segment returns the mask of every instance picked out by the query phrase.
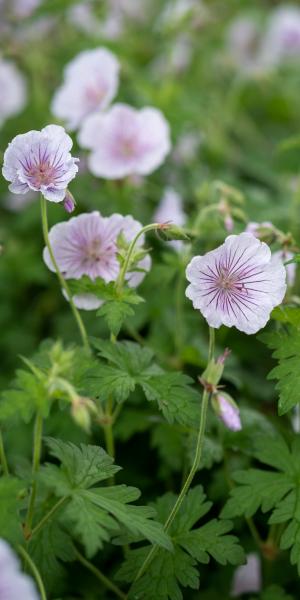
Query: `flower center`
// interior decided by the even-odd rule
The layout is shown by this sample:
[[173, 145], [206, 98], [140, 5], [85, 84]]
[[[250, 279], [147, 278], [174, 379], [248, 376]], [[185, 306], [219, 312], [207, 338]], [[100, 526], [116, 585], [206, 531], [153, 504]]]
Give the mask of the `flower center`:
[[102, 256], [101, 245], [101, 241], [99, 238], [95, 238], [97, 239], [92, 240], [88, 246], [86, 248], [85, 254], [85, 258], [86, 262], [88, 262], [92, 261], [99, 262], [100, 261]]
[[32, 179], [33, 184], [37, 187], [44, 185], [49, 185], [53, 181], [54, 173], [54, 168], [47, 162], [42, 162], [31, 167], [28, 172], [28, 176]]
[[123, 157], [129, 158], [134, 157], [136, 153], [136, 149], [134, 140], [127, 139], [122, 142], [121, 150]]

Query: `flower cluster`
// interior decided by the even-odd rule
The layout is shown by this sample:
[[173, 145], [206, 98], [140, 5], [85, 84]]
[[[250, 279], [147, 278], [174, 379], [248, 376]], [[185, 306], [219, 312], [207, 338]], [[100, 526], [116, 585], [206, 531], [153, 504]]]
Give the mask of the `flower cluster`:
[[[123, 246], [129, 244], [142, 227], [140, 223], [129, 216], [124, 217], [119, 214], [114, 214], [109, 217], [103, 217], [99, 212], [95, 211], [74, 217], [68, 221], [54, 225], [49, 233], [50, 242], [56, 262], [65, 279], [81, 279], [85, 274], [93, 281], [99, 277], [107, 283], [117, 280], [120, 270], [120, 251]], [[127, 274], [127, 282], [130, 287], [136, 287], [142, 280], [146, 272], [150, 270], [151, 262], [150, 254], [140, 257]], [[86, 310], [97, 309], [103, 302], [93, 294], [77, 294], [73, 299], [78, 308]], [[44, 261], [50, 270], [55, 271], [47, 247], [43, 252]], [[137, 248], [141, 252], [145, 239], [142, 235], [137, 242]]]

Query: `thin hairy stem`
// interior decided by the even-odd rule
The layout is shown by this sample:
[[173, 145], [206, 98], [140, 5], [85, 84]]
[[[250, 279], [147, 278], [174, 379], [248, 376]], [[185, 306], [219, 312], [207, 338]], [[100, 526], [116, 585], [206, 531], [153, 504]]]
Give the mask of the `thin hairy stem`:
[[37, 412], [34, 428], [33, 458], [32, 465], [32, 475], [33, 479], [30, 496], [29, 503], [25, 524], [24, 530], [26, 539], [30, 537], [33, 518], [36, 495], [37, 484], [36, 481], [36, 475], [39, 469], [40, 464], [42, 441], [43, 419], [42, 415]]
[[146, 226], [141, 229], [136, 235], [130, 244], [123, 264], [118, 278], [116, 282], [116, 288], [119, 293], [121, 293], [124, 285], [126, 275], [130, 265], [130, 263], [135, 246], [139, 238], [145, 233], [149, 231], [157, 229], [162, 226], [156, 223], [154, 223]]
[[1, 430], [0, 431], [0, 460], [2, 468], [4, 475], [8, 476], [9, 474], [8, 464], [7, 462], [5, 450], [4, 445], [3, 438]]
[[39, 522], [36, 526], [32, 529], [30, 537], [31, 538], [42, 529], [42, 528], [52, 517], [57, 511], [69, 498], [66, 496], [62, 497], [58, 501], [49, 511]]

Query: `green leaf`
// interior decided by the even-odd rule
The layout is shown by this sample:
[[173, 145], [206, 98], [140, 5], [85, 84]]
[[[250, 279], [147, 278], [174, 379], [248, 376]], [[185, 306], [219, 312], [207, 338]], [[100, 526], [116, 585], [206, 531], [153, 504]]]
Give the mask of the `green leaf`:
[[[289, 594], [286, 593], [282, 588], [277, 585], [271, 585], [262, 592], [260, 596], [259, 595], [260, 600], [294, 600], [294, 597]], [[257, 599], [251, 598], [251, 600], [255, 600]]]
[[58, 581], [64, 577], [65, 571], [62, 562], [67, 562], [75, 560], [75, 552], [71, 537], [64, 531], [60, 522], [53, 519], [46, 523], [40, 531], [31, 538], [28, 547], [29, 553], [40, 572], [43, 580], [49, 591], [52, 591], [56, 596]]
[[[235, 537], [227, 534], [231, 527], [231, 522], [224, 522], [214, 519], [199, 527], [194, 527], [198, 522], [211, 508], [211, 503], [205, 501], [205, 495], [201, 486], [197, 486], [188, 493], [170, 529], [170, 534], [174, 547], [173, 554], [160, 548], [145, 574], [133, 585], [131, 598], [140, 598], [144, 600], [182, 600], [181, 586], [198, 590], [199, 582], [198, 563], [207, 564], [212, 557], [221, 564], [240, 564], [244, 559], [244, 554]], [[149, 550], [149, 547], [130, 550], [123, 565], [116, 576], [120, 579], [129, 583], [133, 581]], [[159, 520], [165, 522], [176, 500], [176, 496], [171, 493], [167, 493], [155, 503]]]
[[3, 538], [13, 543], [17, 543], [22, 540], [23, 536], [19, 512], [22, 507], [20, 497], [20, 493], [24, 488], [24, 482], [16, 478], [8, 476], [2, 476], [0, 479], [0, 504], [1, 508], [0, 513], [0, 538]]
[[[275, 524], [283, 523], [286, 527], [281, 537], [280, 546], [283, 550], [291, 548], [290, 560], [293, 565], [297, 565], [300, 574], [300, 440], [296, 439], [290, 448], [284, 440], [277, 433], [276, 437], [269, 437], [264, 436], [257, 439], [255, 457], [264, 465], [264, 469], [251, 469], [235, 472], [233, 478], [238, 485], [231, 490], [231, 496], [220, 515], [225, 518], [230, 518], [243, 515], [247, 517], [253, 516], [259, 508], [264, 512], [272, 511], [268, 523]], [[266, 465], [272, 469], [266, 469]]]
[[121, 468], [113, 464], [113, 459], [102, 449], [96, 446], [90, 446], [82, 445], [78, 447], [71, 443], [66, 443], [50, 438], [46, 438], [51, 454], [60, 460], [61, 465], [47, 464], [40, 469], [39, 481], [59, 498], [63, 497], [69, 500], [60, 511], [65, 525], [73, 536], [81, 541], [85, 547], [88, 556], [92, 556], [107, 541], [124, 527], [131, 533], [139, 536], [168, 549], [172, 548], [169, 538], [164, 532], [161, 524], [153, 520], [155, 513], [153, 508], [128, 504], [140, 497], [139, 489], [123, 485], [104, 487], [94, 487], [96, 483], [101, 482], [113, 476]]
[[300, 345], [300, 331], [290, 326], [286, 329], [262, 335], [261, 338], [274, 352], [273, 357], [278, 360], [278, 365], [269, 373], [268, 378], [278, 380], [276, 388], [279, 392], [279, 402], [278, 407], [279, 415], [283, 415], [296, 405], [300, 400], [300, 371], [299, 367]]
[[153, 360], [153, 352], [148, 348], [144, 348], [133, 342], [118, 342], [114, 343], [100, 340], [91, 340], [98, 351], [101, 359], [105, 359], [107, 363], [102, 361], [87, 373], [86, 388], [89, 394], [105, 400], [112, 395], [115, 400], [119, 402], [125, 401], [138, 385], [142, 388], [148, 400], [157, 404], [167, 420], [171, 423], [176, 421], [190, 427], [198, 425], [200, 405], [200, 395], [191, 387], [192, 379], [180, 372], [164, 372]]
[[119, 300], [111, 301], [104, 303], [97, 312], [97, 316], [103, 317], [107, 324], [110, 331], [116, 336], [118, 335], [121, 329], [123, 322], [128, 318], [134, 315], [134, 311], [132, 307], [127, 303], [123, 301]]

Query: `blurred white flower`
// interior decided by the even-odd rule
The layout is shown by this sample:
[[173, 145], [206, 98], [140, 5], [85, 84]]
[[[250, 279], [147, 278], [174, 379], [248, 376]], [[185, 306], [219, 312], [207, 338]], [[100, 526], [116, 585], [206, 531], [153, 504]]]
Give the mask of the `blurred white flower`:
[[15, 16], [19, 18], [22, 18], [30, 16], [42, 2], [42, 0], [12, 0], [12, 9]]
[[[181, 196], [172, 188], [169, 187], [165, 189], [163, 196], [159, 205], [157, 209], [154, 214], [153, 218], [154, 222], [161, 223], [171, 222], [176, 225], [180, 227], [185, 225], [186, 221], [186, 215], [183, 210], [183, 202]], [[180, 240], [171, 240], [173, 241], [166, 242], [176, 250], [180, 251], [185, 244]]]
[[162, 113], [158, 110], [150, 107], [138, 110], [124, 104], [115, 104], [107, 113], [91, 115], [84, 121], [77, 140], [81, 146], [92, 151], [88, 159], [90, 171], [96, 176], [112, 179], [119, 179], [132, 175], [148, 175], [162, 164], [171, 147], [169, 125]]
[[261, 562], [258, 554], [254, 553], [249, 553], [247, 556], [247, 560], [246, 564], [239, 567], [235, 570], [233, 578], [231, 596], [236, 597], [246, 593], [252, 593], [259, 592], [262, 587]]
[[4, 199], [4, 207], [8, 210], [14, 212], [21, 212], [25, 208], [34, 202], [38, 197], [37, 193], [31, 192], [33, 193], [19, 194], [9, 193]]
[[19, 562], [8, 544], [2, 539], [0, 539], [0, 598], [4, 600], [38, 600], [38, 595], [34, 583], [28, 575], [22, 573], [21, 571]]
[[296, 57], [300, 57], [300, 8], [291, 4], [286, 6], [280, 6], [274, 10], [270, 18], [262, 44], [261, 53], [261, 57], [263, 62], [270, 67], [275, 66], [283, 60]]
[[68, 129], [73, 130], [79, 127], [85, 117], [96, 111], [106, 109], [117, 92], [119, 80], [119, 63], [113, 53], [105, 48], [95, 48], [97, 49], [84, 51], [75, 57], [65, 68], [63, 84], [59, 87], [54, 96], [52, 103], [52, 112], [56, 117], [66, 121]]
[[24, 78], [17, 68], [14, 63], [0, 58], [0, 125], [8, 118], [21, 112], [26, 105], [27, 99], [26, 83]]
[[264, 72], [265, 66], [262, 60], [260, 47], [261, 45], [261, 31], [257, 23], [251, 18], [247, 16], [242, 16], [235, 19], [231, 24], [227, 32], [226, 39], [226, 49], [229, 60], [233, 67], [237, 69], [242, 75], [255, 75]]
[[285, 267], [287, 278], [286, 276], [287, 285], [288, 287], [292, 287], [294, 285], [296, 276], [296, 270], [297, 266], [296, 263], [291, 263], [286, 265], [284, 264], [292, 259], [293, 259], [294, 255], [292, 252], [285, 250], [279, 250], [273, 254], [273, 256], [279, 259]]

